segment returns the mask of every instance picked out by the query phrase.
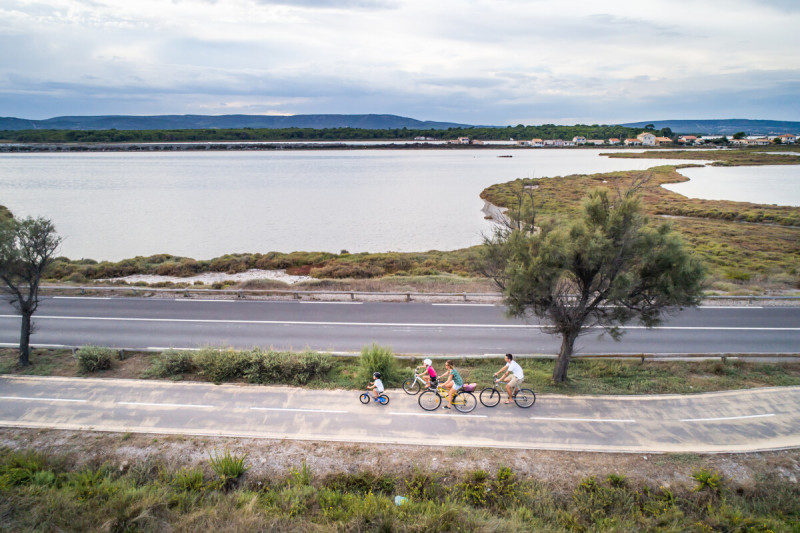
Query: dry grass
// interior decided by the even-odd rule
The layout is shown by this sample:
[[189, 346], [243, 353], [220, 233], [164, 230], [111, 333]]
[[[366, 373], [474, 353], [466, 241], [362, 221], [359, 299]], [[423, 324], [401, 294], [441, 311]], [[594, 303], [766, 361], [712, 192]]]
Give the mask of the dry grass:
[[535, 200], [539, 219], [573, 217], [579, 212], [582, 200], [588, 190], [603, 187], [615, 190], [623, 190], [635, 179], [649, 177], [650, 181], [641, 191], [644, 210], [654, 216], [666, 217], [694, 251], [711, 269], [710, 286], [726, 292], [736, 292], [744, 288], [758, 292], [771, 290], [782, 291], [800, 288], [800, 207], [777, 206], [739, 202], [690, 199], [661, 187], [662, 184], [686, 181], [685, 177], [679, 174], [674, 166], [661, 166], [647, 170], [514, 181], [489, 187], [480, 196], [498, 206], [513, 205], [513, 191], [523, 185], [538, 184]]

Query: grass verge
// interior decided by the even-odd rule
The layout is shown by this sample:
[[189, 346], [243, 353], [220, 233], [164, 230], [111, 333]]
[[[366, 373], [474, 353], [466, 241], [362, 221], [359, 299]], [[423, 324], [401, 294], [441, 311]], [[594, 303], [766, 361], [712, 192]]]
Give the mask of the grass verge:
[[4, 530], [15, 531], [217, 531], [520, 531], [795, 531], [800, 515], [800, 485], [773, 473], [743, 484], [705, 466], [694, 466], [685, 480], [677, 485], [658, 485], [631, 479], [620, 469], [586, 476], [574, 483], [553, 483], [518, 473], [505, 465], [491, 469], [458, 466], [446, 471], [419, 469], [409, 472], [364, 469], [319, 476], [303, 459], [282, 474], [261, 476], [248, 472], [247, 463], [260, 457], [238, 456], [243, 466], [233, 474], [220, 474], [207, 463], [192, 466], [168, 464], [152, 456], [118, 465], [104, 460], [78, 466], [71, 456], [22, 448], [0, 448], [0, 514]]
[[[537, 392], [576, 395], [609, 394], [658, 394], [695, 393], [763, 387], [800, 385], [800, 363], [762, 363], [737, 360], [676, 361], [627, 359], [573, 360], [570, 367], [570, 380], [565, 384], [552, 383], [553, 360], [520, 358], [526, 374], [525, 384]], [[122, 360], [112, 359], [110, 369], [97, 371], [89, 375], [97, 377], [139, 379], [163, 379], [220, 383], [287, 384], [323, 389], [338, 388], [361, 390], [366, 386], [369, 372], [361, 366], [361, 357], [333, 357], [328, 354], [307, 351], [301, 353], [254, 350], [238, 350], [207, 348], [199, 352], [181, 352], [173, 350], [157, 353], [133, 353]], [[0, 373], [18, 375], [46, 375], [75, 377], [86, 375], [68, 350], [34, 350], [30, 366], [23, 368], [16, 366], [17, 350], [3, 348], [0, 352]], [[490, 385], [492, 376], [504, 363], [500, 358], [493, 360], [462, 357], [451, 357], [466, 382], [477, 382], [480, 389]], [[411, 376], [414, 366], [421, 364], [422, 357], [396, 360], [398, 369], [384, 383], [390, 387], [399, 387], [404, 379]], [[443, 360], [436, 359], [433, 366], [443, 368]]]

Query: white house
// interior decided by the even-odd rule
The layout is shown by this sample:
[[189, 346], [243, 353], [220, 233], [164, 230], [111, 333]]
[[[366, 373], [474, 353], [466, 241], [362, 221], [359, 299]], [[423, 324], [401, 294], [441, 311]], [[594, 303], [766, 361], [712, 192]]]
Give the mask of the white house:
[[576, 136], [574, 137], [573, 137], [572, 141], [574, 145], [579, 145], [586, 144], [587, 142], [586, 138], [582, 136]]
[[587, 144], [596, 145], [604, 145], [605, 143], [606, 142], [602, 139], [587, 139], [586, 142]]
[[611, 146], [612, 145], [620, 144], [621, 140], [618, 138], [609, 138], [608, 142]]
[[642, 145], [649, 146], [654, 146], [655, 144], [656, 136], [649, 132], [643, 132], [637, 135], [637, 139], [641, 142]]
[[557, 147], [561, 147], [565, 146], [565, 141], [564, 141], [560, 139], [555, 139], [553, 142], [553, 146]]
[[779, 136], [784, 144], [792, 144], [796, 143], [796, 139], [797, 139], [796, 135], [790, 134], [784, 134]]
[[544, 146], [544, 142], [542, 139], [536, 138], [537, 139], [532, 139], [530, 142], [532, 147], [542, 147]]
[[697, 137], [696, 136], [688, 135], [683, 135], [685, 136], [680, 136], [678, 139], [678, 143], [687, 144], [693, 144], [697, 141]]
[[630, 139], [625, 139], [624, 144], [627, 146], [638, 146], [642, 145], [642, 141], [638, 138], [634, 139], [632, 138], [628, 138]]

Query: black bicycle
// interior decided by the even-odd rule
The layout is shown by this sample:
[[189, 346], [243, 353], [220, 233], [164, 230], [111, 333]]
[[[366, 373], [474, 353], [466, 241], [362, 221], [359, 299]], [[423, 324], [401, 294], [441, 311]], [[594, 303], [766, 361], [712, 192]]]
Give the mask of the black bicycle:
[[[506, 393], [504, 385], [502, 388], [498, 386], [502, 382], [497, 379], [495, 379], [492, 387], [483, 388], [479, 396], [480, 402], [486, 407], [494, 407], [498, 405], [503, 397]], [[523, 388], [516, 386], [512, 396], [516, 405], [522, 408], [528, 408], [535, 404], [536, 398], [535, 394], [531, 389]]]

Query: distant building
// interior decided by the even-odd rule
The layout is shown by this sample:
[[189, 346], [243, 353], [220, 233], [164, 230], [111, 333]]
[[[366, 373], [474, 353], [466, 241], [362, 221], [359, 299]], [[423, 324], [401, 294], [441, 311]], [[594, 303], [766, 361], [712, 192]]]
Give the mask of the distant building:
[[678, 143], [685, 144], [693, 144], [697, 141], [697, 137], [695, 136], [690, 135], [686, 135], [684, 136], [680, 136], [678, 139]]
[[553, 146], [557, 147], [561, 147], [565, 146], [565, 141], [564, 141], [560, 139], [555, 139], [553, 142]]
[[575, 145], [582, 145], [587, 143], [587, 141], [585, 137], [581, 136], [574, 136], [572, 142]]
[[458, 139], [458, 143], [461, 144], [470, 144], [470, 138], [468, 137], [459, 137]]
[[544, 146], [555, 146], [555, 140], [547, 139], [549, 140], [544, 140], [543, 143]]
[[629, 139], [625, 139], [624, 144], [627, 146], [640, 146], [642, 145], [642, 141], [640, 139], [636, 138], [627, 138]]
[[612, 145], [620, 144], [621, 140], [618, 138], [609, 138], [608, 142], [611, 146]]
[[520, 146], [531, 146], [531, 142], [528, 140], [519, 140], [515, 142], [517, 143], [516, 144]]
[[637, 139], [641, 142], [642, 145], [649, 146], [654, 146], [656, 137], [654, 134], [647, 132], [643, 132], [637, 135]]
[[531, 142], [531, 146], [536, 147], [543, 147], [544, 145], [544, 141], [541, 139], [537, 139], [532, 139]]
[[784, 134], [779, 136], [784, 144], [792, 144], [796, 143], [797, 137], [796, 135], [790, 134]]
[[605, 143], [606, 142], [602, 139], [587, 139], [586, 142], [586, 144], [597, 145], [604, 145]]
[[655, 140], [655, 144], [657, 145], [672, 144], [672, 139], [668, 137], [656, 137]]

